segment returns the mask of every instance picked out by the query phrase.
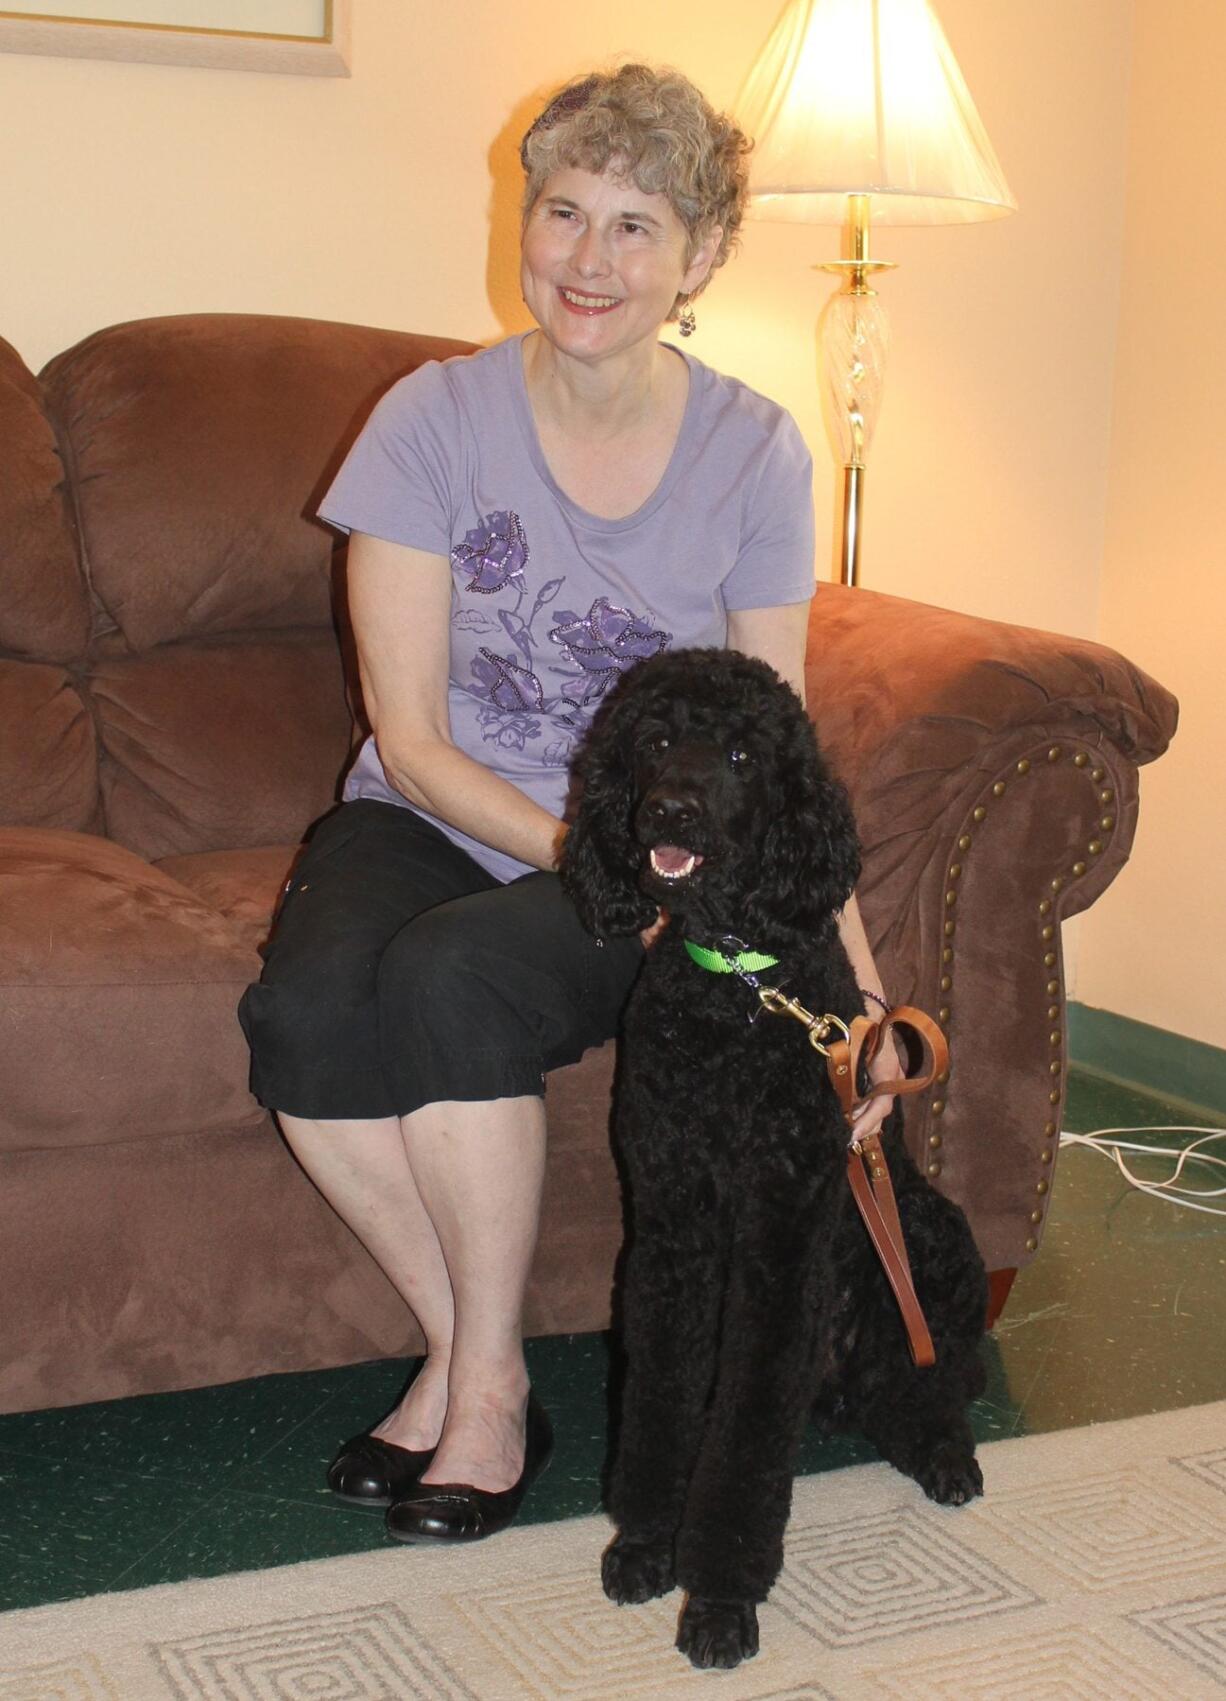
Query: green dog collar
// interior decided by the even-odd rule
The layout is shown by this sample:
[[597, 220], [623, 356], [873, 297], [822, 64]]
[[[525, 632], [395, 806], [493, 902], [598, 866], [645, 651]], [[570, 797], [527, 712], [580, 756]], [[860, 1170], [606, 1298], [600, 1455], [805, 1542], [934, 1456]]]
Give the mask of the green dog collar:
[[759, 952], [744, 950], [731, 957], [721, 952], [703, 947], [685, 938], [683, 943], [691, 959], [700, 967], [709, 971], [719, 973], [755, 972], [777, 966], [779, 960]]

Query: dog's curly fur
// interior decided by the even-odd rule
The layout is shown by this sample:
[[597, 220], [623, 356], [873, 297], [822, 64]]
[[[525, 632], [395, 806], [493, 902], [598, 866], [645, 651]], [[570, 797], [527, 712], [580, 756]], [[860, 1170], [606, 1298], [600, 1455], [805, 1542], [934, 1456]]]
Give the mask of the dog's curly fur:
[[810, 1009], [850, 1018], [864, 1009], [836, 924], [859, 873], [859, 851], [847, 796], [827, 771], [801, 701], [765, 664], [728, 651], [685, 650], [647, 660], [628, 672], [598, 712], [576, 767], [580, 801], [563, 853], [562, 878], [586, 925], [599, 936], [647, 928], [663, 904], [671, 920], [650, 951], [627, 1008], [615, 1128], [629, 1188], [630, 1235], [623, 1299], [627, 1379], [609, 1503], [620, 1531], [603, 1559], [604, 1589], [618, 1603], [643, 1601], [679, 1585], [687, 1591], [677, 1643], [697, 1666], [732, 1666], [757, 1650], [756, 1609], [779, 1574], [797, 1450], [809, 1415], [858, 1429], [935, 1501], [960, 1504], [982, 1491], [965, 1407], [983, 1387], [977, 1351], [987, 1304], [985, 1273], [962, 1212], [930, 1187], [905, 1152], [897, 1110], [883, 1136], [917, 1287], [937, 1350], [935, 1367], [912, 1365], [898, 1309], [852, 1200], [845, 1173], [846, 1128], [820, 1059], [796, 1022], [756, 1012], [756, 994], [735, 975], [706, 972], [687, 955], [683, 939], [714, 948], [731, 936], [780, 960], [762, 979], [782, 985]]

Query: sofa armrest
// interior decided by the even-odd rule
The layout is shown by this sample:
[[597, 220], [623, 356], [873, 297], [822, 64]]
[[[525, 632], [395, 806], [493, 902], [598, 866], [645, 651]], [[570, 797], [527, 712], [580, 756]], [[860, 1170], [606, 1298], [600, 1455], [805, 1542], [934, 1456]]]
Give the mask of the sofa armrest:
[[888, 993], [937, 1014], [951, 1044], [949, 1077], [908, 1109], [908, 1143], [919, 1164], [966, 1210], [989, 1269], [1017, 1268], [1037, 1250], [1051, 1193], [1066, 1086], [1066, 1023], [1060, 924], [1098, 899], [1127, 859], [1138, 813], [1138, 767], [1162, 754], [1175, 730], [1178, 706], [1170, 693], [1117, 653], [1090, 642], [966, 616], [860, 590], [824, 585], [814, 600], [807, 667], [808, 700], [829, 758], [850, 789], [865, 850], [859, 900]]

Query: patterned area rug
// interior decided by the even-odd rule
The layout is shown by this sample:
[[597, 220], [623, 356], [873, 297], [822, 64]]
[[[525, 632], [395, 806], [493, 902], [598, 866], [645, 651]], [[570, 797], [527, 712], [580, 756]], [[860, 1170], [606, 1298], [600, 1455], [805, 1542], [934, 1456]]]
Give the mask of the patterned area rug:
[[798, 1483], [783, 1576], [760, 1614], [763, 1651], [732, 1674], [698, 1674], [672, 1648], [679, 1597], [617, 1610], [601, 1594], [597, 1565], [610, 1528], [599, 1518], [517, 1529], [480, 1548], [436, 1552], [399, 1549], [20, 1611], [0, 1617], [0, 1701], [508, 1701], [657, 1701], [709, 1691], [723, 1701], [1185, 1701], [1226, 1696], [1226, 1402], [1084, 1429], [996, 1443], [981, 1449], [987, 1498], [964, 1510], [939, 1509], [884, 1464], [855, 1467]]

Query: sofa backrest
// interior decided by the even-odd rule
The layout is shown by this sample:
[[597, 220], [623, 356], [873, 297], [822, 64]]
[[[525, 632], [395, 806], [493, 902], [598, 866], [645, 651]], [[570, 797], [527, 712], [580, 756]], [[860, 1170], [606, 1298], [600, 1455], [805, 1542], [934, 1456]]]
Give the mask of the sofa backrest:
[[338, 539], [314, 518], [314, 508], [376, 398], [397, 378], [425, 361], [467, 351], [469, 344], [341, 324], [247, 315], [194, 315], [135, 322], [100, 332], [53, 360], [35, 381], [6, 344], [0, 350], [0, 823], [98, 830], [147, 857], [294, 841], [333, 798], [352, 743], [336, 613], [344, 556]]

